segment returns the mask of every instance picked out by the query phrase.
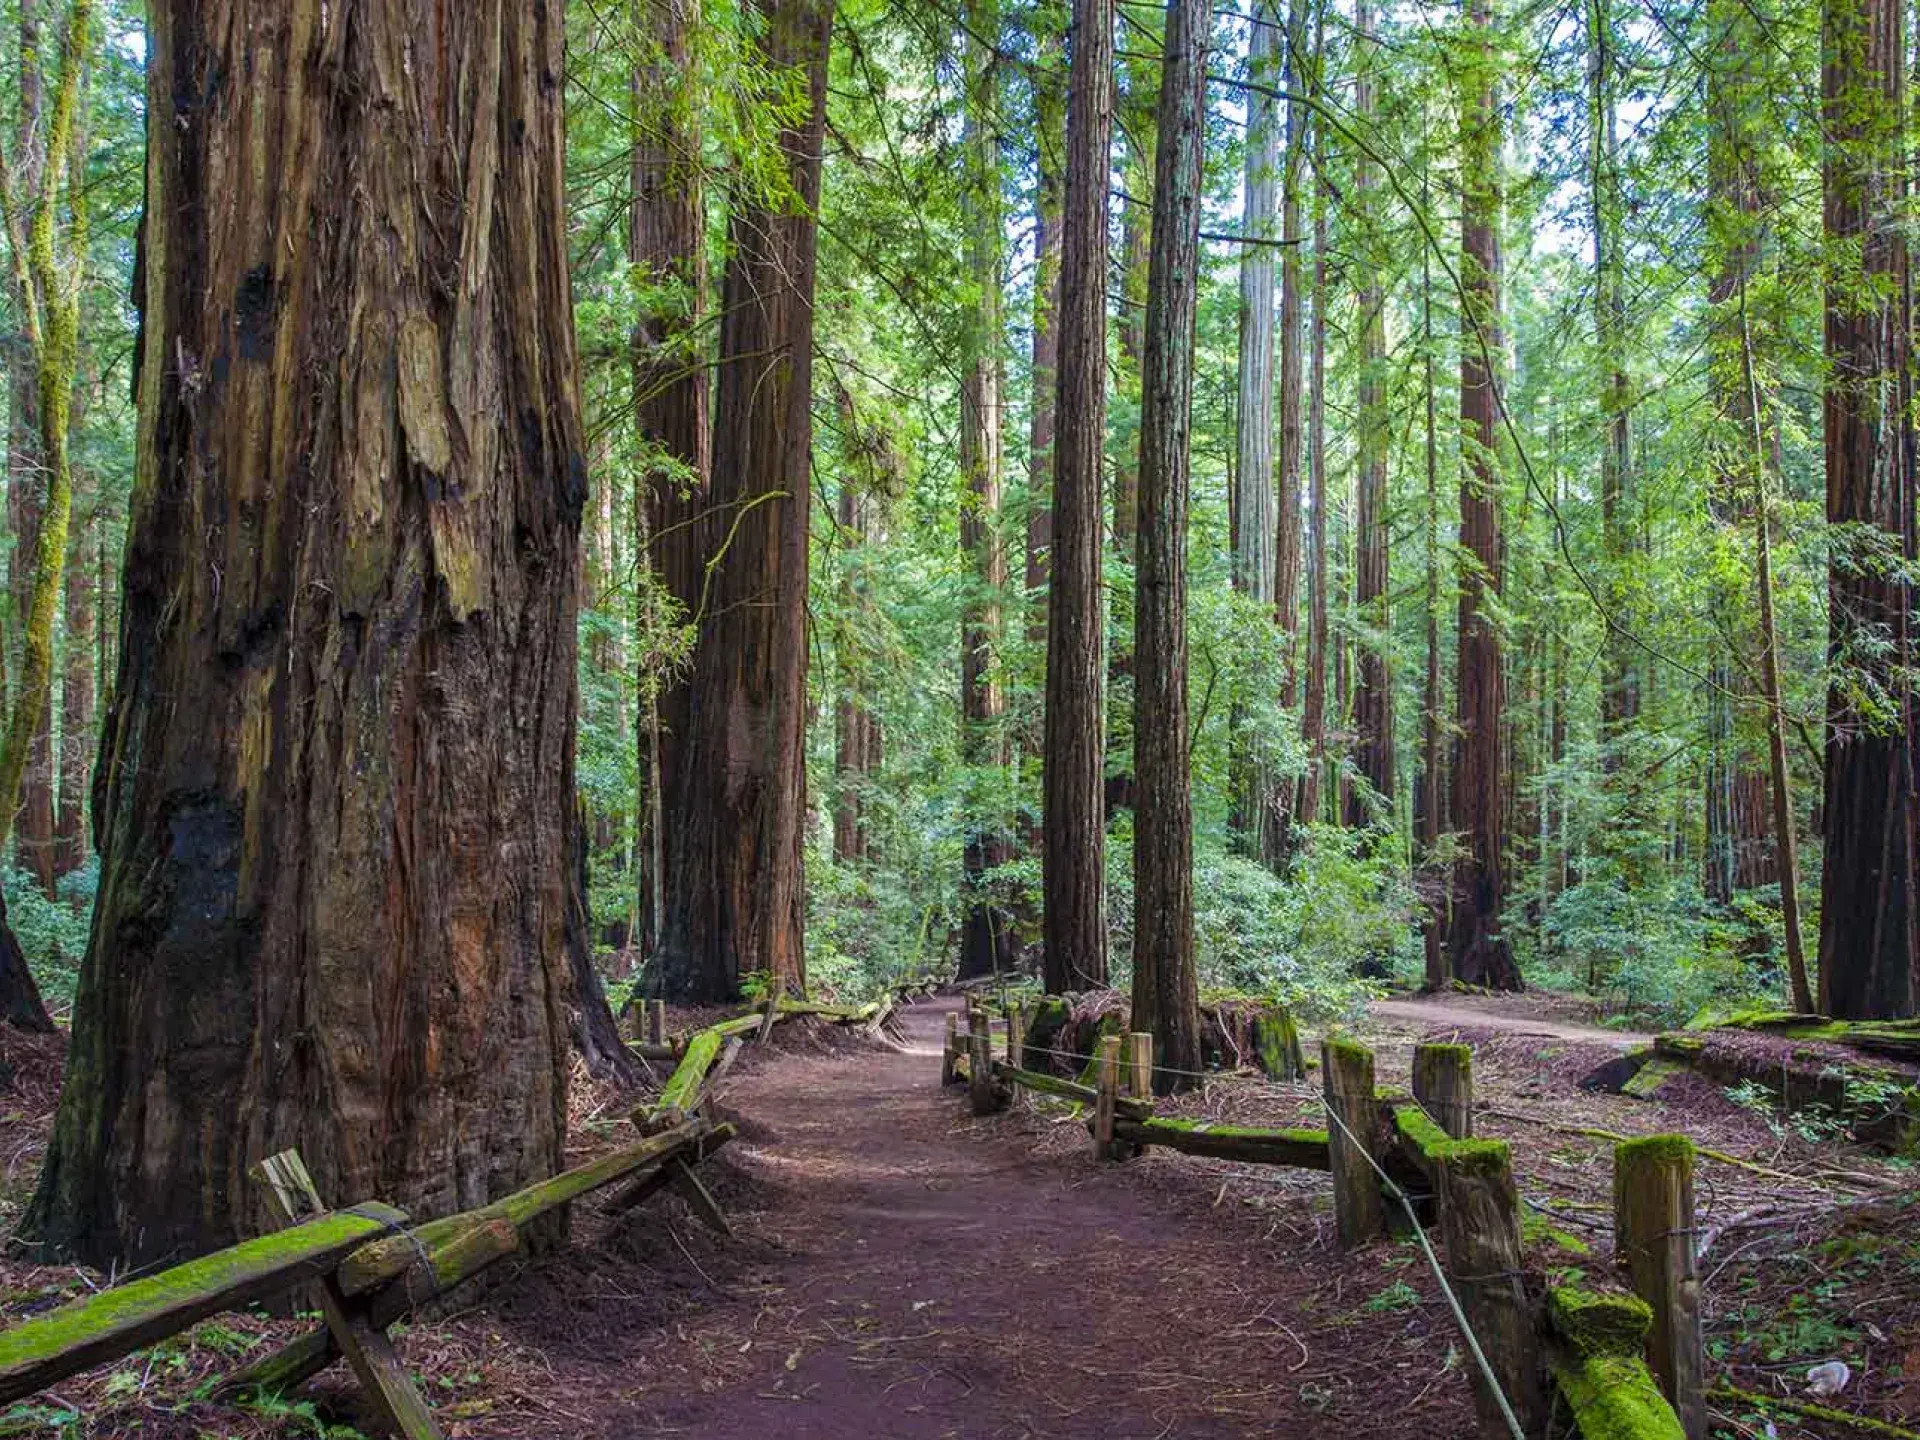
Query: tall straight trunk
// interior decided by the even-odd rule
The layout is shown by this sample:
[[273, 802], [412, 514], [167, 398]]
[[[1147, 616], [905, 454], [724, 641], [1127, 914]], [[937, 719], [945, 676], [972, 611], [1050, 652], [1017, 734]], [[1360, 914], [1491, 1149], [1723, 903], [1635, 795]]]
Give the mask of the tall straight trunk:
[[[41, 438], [42, 423], [40, 356], [28, 348], [12, 368], [12, 415], [8, 459], [8, 512], [13, 538], [8, 577], [13, 619], [24, 652], [49, 475]], [[30, 874], [49, 899], [56, 892], [54, 782], [51, 736], [51, 688], [34, 709], [29, 747], [19, 782], [19, 802], [12, 826], [17, 866]], [[37, 0], [22, 0], [19, 17], [19, 127], [9, 159], [14, 168], [13, 183], [20, 196], [31, 197], [39, 193], [47, 161], [46, 75], [42, 58], [47, 16]], [[24, 289], [16, 283], [16, 305], [24, 298]], [[23, 662], [15, 667], [16, 676], [25, 672]]]
[[[1249, 81], [1256, 87], [1247, 92], [1248, 109], [1243, 228], [1246, 237], [1241, 256], [1237, 386], [1237, 463], [1234, 475], [1233, 574], [1236, 589], [1270, 608], [1277, 569], [1274, 469], [1275, 256], [1275, 205], [1280, 145], [1275, 87], [1283, 38], [1273, 6], [1263, 0], [1254, 7], [1248, 57]], [[1265, 832], [1273, 821], [1272, 778], [1267, 760], [1245, 734], [1244, 716], [1236, 715], [1234, 827], [1248, 853], [1261, 857], [1274, 852], [1278, 840]]]
[[[1355, 159], [1355, 205], [1362, 246], [1357, 301], [1360, 348], [1357, 442], [1357, 512], [1355, 530], [1355, 600], [1361, 634], [1356, 643], [1354, 703], [1355, 768], [1372, 793], [1366, 796], [1356, 787], [1344, 808], [1347, 825], [1393, 827], [1396, 782], [1394, 697], [1390, 652], [1390, 523], [1388, 511], [1388, 463], [1391, 435], [1386, 376], [1387, 357], [1381, 228], [1373, 164], [1362, 154]], [[1371, 127], [1374, 111], [1374, 14], [1370, 0], [1358, 0], [1355, 13], [1355, 118], [1362, 131]]]
[[[1824, 401], [1828, 522], [1878, 531], [1885, 553], [1914, 560], [1916, 491], [1910, 422], [1909, 262], [1905, 238], [1903, 5], [1900, 0], [1828, 0], [1823, 7], [1824, 229], [1831, 260], [1826, 289], [1825, 348], [1829, 368]], [[1913, 664], [1910, 588], [1892, 566], [1855, 563], [1862, 545], [1857, 533], [1829, 571], [1830, 657], [1837, 670], [1829, 694], [1823, 815], [1825, 836], [1819, 987], [1821, 1011], [1848, 1019], [1910, 1015], [1920, 997], [1920, 876], [1916, 876], [1914, 696], [1905, 670]], [[1864, 714], [1854, 696], [1882, 692], [1892, 716]]]
[[796, 205], [737, 195], [731, 217], [708, 508], [702, 518], [704, 552], [715, 557], [705, 581], [688, 696], [688, 726], [670, 781], [667, 826], [667, 896], [659, 950], [658, 983], [669, 998], [717, 1002], [737, 995], [743, 975], [761, 971], [778, 987], [805, 986], [802, 850], [805, 802], [806, 616], [810, 506], [811, 384], [817, 210], [832, 0], [759, 0], [761, 57], [773, 70], [801, 76], [810, 104], [781, 129], [778, 139]]
[[1102, 573], [1105, 526], [1102, 478], [1106, 407], [1106, 287], [1113, 104], [1113, 13], [1111, 0], [1073, 0], [1062, 234], [1056, 436], [1053, 457], [1053, 548], [1048, 604], [1044, 769], [1044, 985], [1049, 993], [1105, 986], [1108, 974], [1104, 886], [1104, 619]]
[[[862, 789], [878, 766], [880, 741], [878, 721], [866, 704], [864, 667], [851, 655], [844, 640], [836, 649], [834, 856], [840, 864], [863, 861], [869, 853], [869, 837], [864, 818]], [[859, 601], [852, 573], [858, 552], [869, 539], [869, 503], [848, 481], [841, 481], [837, 516], [842, 544], [840, 600], [843, 615], [852, 613]]]
[[1588, 185], [1594, 261], [1594, 305], [1599, 405], [1603, 422], [1600, 475], [1607, 604], [1612, 621], [1605, 644], [1601, 693], [1601, 729], [1606, 765], [1619, 806], [1632, 810], [1633, 778], [1622, 775], [1624, 732], [1638, 716], [1641, 696], [1632, 642], [1621, 628], [1632, 623], [1629, 611], [1633, 587], [1628, 571], [1635, 551], [1631, 518], [1631, 398], [1627, 371], [1623, 241], [1624, 199], [1620, 183], [1616, 113], [1616, 41], [1609, 0], [1588, 0]]
[[654, 647], [673, 607], [688, 617], [699, 607], [708, 554], [703, 544], [711, 452], [710, 385], [705, 359], [706, 219], [692, 41], [699, 19], [699, 0], [635, 0], [653, 53], [633, 74], [634, 138], [627, 256], [657, 300], [638, 314], [632, 336], [638, 483], [634, 498], [634, 537], [655, 578], [640, 590], [640, 653], [636, 655], [637, 740], [641, 793], [642, 947], [657, 940], [663, 922], [668, 861], [665, 814], [689, 739], [689, 693], [683, 679], [669, 675]]
[[1501, 202], [1498, 79], [1490, 0], [1466, 0], [1473, 45], [1463, 76], [1461, 151], [1462, 254], [1461, 422], [1462, 465], [1459, 542], [1463, 562], [1459, 599], [1456, 739], [1452, 776], [1452, 829], [1465, 837], [1466, 852], [1456, 872], [1450, 944], [1451, 972], [1461, 981], [1517, 989], [1521, 976], [1500, 926], [1505, 898], [1505, 827], [1507, 778], [1502, 751], [1506, 691], [1502, 637], [1494, 613], [1502, 590], [1503, 546], [1498, 427], [1501, 355], [1499, 218]]
[[566, 1111], [569, 962], [580, 518], [587, 493], [563, 208], [563, 8], [558, 0], [491, 1], [457, 23], [425, 0], [373, 0], [352, 9], [284, 0], [209, 13], [188, 3], [153, 5], [147, 52], [150, 131], [140, 295], [137, 464], [124, 572], [121, 662], [99, 768], [100, 895], [80, 978], [66, 1082], [26, 1233], [93, 1262], [148, 1261], [217, 1246], [264, 1220], [244, 1174], [262, 1155], [297, 1145], [324, 1194], [382, 1196], [420, 1218], [481, 1203], [560, 1166]]
[[98, 739], [95, 709], [95, 592], [100, 522], [97, 503], [86, 504], [72, 542], [64, 580], [64, 643], [59, 760], [59, 792], [56, 825], [56, 872], [63, 875], [82, 867], [88, 854], [87, 813], [94, 754]]
[[1044, 645], [1047, 608], [1046, 593], [1052, 537], [1050, 498], [1056, 418], [1064, 164], [1063, 137], [1065, 122], [1064, 37], [1052, 23], [1052, 10], [1043, 8], [1035, 13], [1037, 56], [1034, 75], [1035, 135], [1038, 168], [1035, 201], [1035, 254], [1025, 580], [1027, 638], [1030, 644]]
[[[1324, 123], [1312, 127], [1312, 163], [1315, 179], [1312, 215], [1314, 254], [1308, 348], [1307, 462], [1311, 518], [1308, 564], [1309, 604], [1306, 682], [1301, 726], [1307, 761], [1294, 814], [1301, 824], [1316, 824], [1324, 818], [1321, 799], [1325, 770], [1329, 668], [1329, 533], [1331, 520], [1326, 472], [1324, 403], [1326, 343], [1325, 314], [1328, 296], [1327, 225], [1329, 189], [1325, 174], [1326, 150]], [[1317, 73], [1324, 62], [1324, 13], [1317, 20], [1313, 63]]]
[[1135, 617], [1136, 701], [1135, 935], [1132, 1025], [1154, 1036], [1160, 1091], [1185, 1087], [1202, 1060], [1194, 947], [1186, 561], [1192, 409], [1205, 129], [1205, 61], [1211, 14], [1207, 0], [1169, 0], [1163, 53], [1146, 332], [1144, 336]]
[[[1727, 432], [1725, 442], [1713, 448], [1714, 466], [1707, 497], [1710, 516], [1732, 538], [1750, 523], [1747, 433], [1752, 425], [1739, 312], [1747, 277], [1757, 272], [1767, 225], [1761, 168], [1763, 114], [1759, 79], [1749, 58], [1758, 37], [1751, 20], [1739, 5], [1723, 0], [1712, 9], [1711, 29], [1722, 38], [1707, 79], [1709, 113], [1707, 227], [1715, 266], [1709, 285], [1712, 386], [1717, 416]], [[1732, 696], [1741, 679], [1735, 647], [1744, 647], [1742, 595], [1736, 582], [1716, 586], [1711, 595], [1720, 634], [1732, 640], [1712, 648], [1707, 711], [1705, 894], [1720, 905], [1729, 905], [1740, 890], [1773, 883], [1778, 876], [1761, 763], [1739, 736]]]
[[[1431, 259], [1428, 247], [1421, 246], [1425, 488], [1425, 664], [1421, 725], [1422, 749], [1419, 832], [1423, 865], [1430, 876], [1444, 826], [1445, 788], [1442, 764], [1441, 550], [1439, 509], [1437, 385], [1433, 320]], [[1445, 945], [1447, 925], [1447, 887], [1443, 884], [1430, 904], [1423, 923], [1424, 985], [1429, 991], [1444, 988], [1449, 974]], [[1422, 205], [1430, 203], [1426, 174], [1422, 174]]]
[[972, 576], [963, 610], [961, 644], [962, 754], [971, 776], [963, 860], [968, 906], [961, 936], [958, 975], [964, 979], [999, 973], [1011, 960], [1011, 917], [988, 894], [988, 877], [1010, 857], [1000, 812], [1005, 793], [1004, 772], [1009, 759], [1004, 723], [1004, 696], [997, 669], [1008, 566], [1000, 532], [1002, 469], [1000, 337], [1002, 315], [999, 163], [996, 124], [999, 100], [998, 64], [992, 44], [999, 24], [997, 0], [969, 0], [965, 28], [967, 102], [962, 141], [967, 263], [975, 301], [965, 321], [958, 459], [966, 490], [961, 500], [960, 541]]

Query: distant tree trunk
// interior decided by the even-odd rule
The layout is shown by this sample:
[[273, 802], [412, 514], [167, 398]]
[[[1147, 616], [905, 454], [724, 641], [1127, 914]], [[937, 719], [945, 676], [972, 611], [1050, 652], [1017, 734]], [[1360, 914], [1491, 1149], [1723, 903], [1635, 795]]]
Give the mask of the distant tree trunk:
[[962, 929], [958, 973], [962, 980], [1001, 972], [1011, 962], [1011, 916], [991, 898], [989, 877], [1011, 854], [1000, 813], [1005, 793], [1004, 772], [1009, 760], [998, 660], [1008, 571], [1000, 529], [1002, 479], [1001, 386], [1001, 217], [997, 121], [999, 100], [998, 63], [993, 45], [1000, 24], [996, 0], [969, 0], [965, 30], [967, 101], [962, 140], [967, 261], [975, 303], [964, 324], [965, 369], [962, 377], [959, 467], [965, 484], [960, 521], [961, 545], [972, 574], [963, 612], [961, 645], [962, 753], [969, 770], [969, 798], [963, 859], [968, 907]]
[[370, 0], [349, 10], [301, 1], [210, 13], [190, 3], [151, 6], [147, 57], [150, 130], [139, 352], [137, 469], [124, 571], [121, 663], [95, 788], [102, 879], [52, 1143], [23, 1232], [94, 1263], [145, 1263], [222, 1244], [259, 1220], [244, 1173], [261, 1156], [297, 1144], [325, 1195], [387, 1198], [420, 1218], [480, 1203], [558, 1168], [565, 1126], [577, 641], [579, 519], [587, 494], [562, 202], [564, 7], [556, 0], [484, 3], [458, 23], [422, 0]]
[[1029, 446], [1029, 490], [1025, 571], [1027, 640], [1044, 646], [1047, 614], [1046, 588], [1052, 536], [1051, 488], [1056, 420], [1062, 227], [1065, 107], [1063, 78], [1064, 38], [1052, 22], [1050, 10], [1035, 12], [1037, 59], [1034, 81], [1035, 90], [1037, 173], [1035, 204], [1035, 257]]
[[[844, 864], [862, 862], [869, 854], [869, 838], [863, 814], [863, 788], [879, 764], [879, 722], [866, 705], [864, 667], [848, 654], [845, 641], [835, 649], [838, 666], [836, 679], [834, 847], [835, 860]], [[840, 484], [837, 516], [845, 553], [856, 554], [869, 538], [869, 502], [846, 480]], [[858, 604], [858, 595], [850, 574], [851, 562], [842, 558], [841, 613], [850, 615]]]
[[810, 88], [809, 110], [779, 134], [798, 207], [736, 197], [731, 221], [706, 537], [715, 565], [707, 580], [688, 695], [688, 728], [668, 807], [667, 899], [658, 974], [666, 996], [687, 1001], [719, 1001], [738, 995], [742, 975], [765, 971], [779, 987], [805, 986], [802, 850], [805, 799], [806, 615], [810, 505], [811, 377], [817, 209], [832, 0], [759, 0], [763, 58], [777, 71], [797, 70]]
[[[1307, 459], [1312, 517], [1308, 559], [1309, 609], [1305, 696], [1302, 717], [1302, 735], [1307, 757], [1294, 816], [1300, 824], [1318, 824], [1324, 817], [1321, 797], [1326, 765], [1327, 701], [1329, 676], [1328, 545], [1330, 523], [1325, 458], [1325, 314], [1328, 296], [1327, 235], [1326, 126], [1316, 123], [1311, 132], [1315, 184], [1313, 204], [1314, 259], [1308, 349]], [[1317, 19], [1314, 56], [1316, 94], [1324, 58], [1324, 13]]]
[[[1356, 301], [1361, 344], [1357, 436], [1357, 513], [1355, 529], [1355, 602], [1362, 635], [1357, 642], [1353, 717], [1356, 740], [1355, 768], [1373, 794], [1363, 796], [1356, 786], [1344, 807], [1347, 825], [1393, 828], [1396, 780], [1394, 695], [1390, 656], [1390, 518], [1388, 512], [1388, 464], [1392, 433], [1387, 392], [1387, 355], [1383, 270], [1374, 167], [1364, 154], [1355, 158], [1354, 192], [1363, 247]], [[1373, 125], [1375, 41], [1371, 0], [1358, 0], [1355, 12], [1355, 122], [1364, 132]]]
[[665, 675], [655, 643], [668, 620], [666, 600], [689, 616], [700, 606], [707, 554], [703, 544], [710, 468], [709, 375], [705, 362], [706, 218], [691, 37], [699, 19], [699, 0], [639, 0], [653, 55], [636, 69], [632, 81], [635, 127], [628, 256], [659, 301], [639, 314], [633, 332], [635, 431], [641, 451], [635, 498], [635, 536], [656, 580], [641, 591], [641, 653], [636, 655], [639, 760], [644, 911], [638, 942], [657, 941], [663, 921], [668, 863], [664, 817], [689, 736], [689, 693], [683, 677]]
[[100, 522], [96, 505], [89, 504], [72, 544], [65, 574], [65, 622], [59, 763], [60, 786], [56, 830], [56, 873], [64, 875], [82, 867], [88, 854], [87, 801], [98, 734], [95, 712], [95, 591]]
[[1102, 582], [1105, 522], [1102, 478], [1105, 426], [1106, 286], [1113, 103], [1113, 16], [1111, 0], [1073, 0], [1062, 237], [1056, 435], [1053, 456], [1053, 549], [1048, 604], [1044, 769], [1044, 985], [1049, 993], [1105, 986], [1108, 976], [1104, 884], [1104, 592]]
[[[1430, 251], [1424, 244], [1421, 249], [1425, 486], [1425, 635], [1426, 659], [1421, 722], [1422, 751], [1419, 823], [1422, 863], [1430, 879], [1436, 870], [1435, 857], [1445, 824], [1445, 788], [1442, 764], [1441, 556], [1439, 506], [1437, 390]], [[1443, 989], [1451, 975], [1445, 941], [1448, 924], [1448, 886], [1443, 882], [1431, 900], [1423, 925], [1425, 989]], [[1430, 203], [1426, 175], [1422, 172], [1422, 204]]]
[[[1241, 251], [1237, 416], [1237, 463], [1234, 475], [1233, 571], [1235, 588], [1270, 608], [1277, 571], [1274, 480], [1275, 266], [1273, 240], [1280, 140], [1274, 95], [1283, 40], [1274, 8], [1263, 0], [1253, 8], [1248, 55], [1249, 80], [1257, 87], [1246, 92], [1248, 109], [1243, 230], [1248, 238]], [[1244, 715], [1234, 717], [1236, 778], [1233, 823], [1246, 852], [1257, 857], [1273, 854], [1278, 841], [1266, 832], [1274, 821], [1273, 782], [1266, 756], [1246, 733]]]
[[1450, 940], [1452, 974], [1466, 982], [1518, 989], [1522, 980], [1501, 926], [1505, 895], [1506, 776], [1502, 752], [1505, 703], [1504, 645], [1492, 609], [1500, 600], [1503, 562], [1497, 392], [1501, 359], [1499, 217], [1500, 213], [1498, 77], [1490, 0], [1466, 0], [1474, 44], [1463, 84], [1462, 156], [1461, 371], [1462, 470], [1459, 541], [1464, 563], [1460, 582], [1457, 735], [1452, 775], [1453, 830], [1464, 836], [1467, 853], [1457, 869]]
[[1163, 54], [1147, 317], [1144, 341], [1135, 612], [1136, 698], [1135, 935], [1132, 1025], [1154, 1035], [1160, 1090], [1186, 1087], [1202, 1061], [1193, 932], [1191, 777], [1188, 702], [1186, 546], [1205, 124], [1205, 58], [1211, 19], [1209, 0], [1169, 0]]
[[[1909, 265], [1904, 227], [1902, 5], [1899, 0], [1828, 0], [1823, 9], [1824, 231], [1831, 260], [1826, 292], [1825, 351], [1829, 366], [1824, 405], [1828, 522], [1878, 532], [1880, 561], [1860, 563], [1867, 549], [1856, 531], [1829, 569], [1830, 655], [1837, 672], [1829, 693], [1823, 815], [1825, 839], [1818, 992], [1822, 1012], [1845, 1018], [1910, 1016], [1920, 995], [1920, 876], [1916, 876], [1914, 694], [1906, 672], [1913, 663], [1910, 587], [1887, 560], [1915, 558], [1915, 501], [1910, 406]], [[1894, 718], [1865, 714], [1853, 698], [1865, 691], [1881, 695]]]

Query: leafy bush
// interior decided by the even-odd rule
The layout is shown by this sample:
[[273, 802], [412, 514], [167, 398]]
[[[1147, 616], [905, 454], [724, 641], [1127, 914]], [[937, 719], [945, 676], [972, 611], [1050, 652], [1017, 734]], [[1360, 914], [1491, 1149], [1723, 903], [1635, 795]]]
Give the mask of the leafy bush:
[[91, 915], [91, 901], [98, 882], [97, 858], [90, 858], [84, 867], [63, 879], [59, 887], [61, 899], [47, 900], [30, 874], [9, 868], [3, 879], [9, 922], [45, 1000], [51, 1009], [71, 1005], [76, 990], [79, 966], [87, 947]]

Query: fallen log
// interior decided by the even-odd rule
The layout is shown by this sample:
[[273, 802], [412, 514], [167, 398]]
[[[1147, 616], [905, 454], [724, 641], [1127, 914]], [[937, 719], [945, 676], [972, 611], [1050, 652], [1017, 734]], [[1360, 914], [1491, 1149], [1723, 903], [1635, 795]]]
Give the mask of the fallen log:
[[0, 1332], [0, 1404], [20, 1399], [92, 1366], [129, 1353], [186, 1328], [209, 1316], [279, 1293], [323, 1274], [375, 1236], [387, 1235], [406, 1224], [406, 1214], [389, 1206], [369, 1201], [275, 1234], [264, 1236], [80, 1300]]
[[1548, 1291], [1546, 1314], [1551, 1341], [1548, 1367], [1560, 1400], [1580, 1440], [1685, 1440], [1685, 1430], [1656, 1383], [1642, 1353], [1653, 1319], [1651, 1308], [1635, 1296], [1574, 1287], [1556, 1287]]
[[1115, 1139], [1141, 1146], [1159, 1146], [1183, 1153], [1255, 1164], [1280, 1165], [1326, 1172], [1330, 1169], [1328, 1133], [1316, 1130], [1219, 1125], [1208, 1122], [1160, 1117], [1149, 1119], [1115, 1119]]
[[715, 1026], [694, 1035], [688, 1042], [682, 1058], [657, 1099], [647, 1112], [646, 1121], [649, 1127], [677, 1123], [693, 1112], [708, 1071], [719, 1059], [725, 1035], [723, 1026]]

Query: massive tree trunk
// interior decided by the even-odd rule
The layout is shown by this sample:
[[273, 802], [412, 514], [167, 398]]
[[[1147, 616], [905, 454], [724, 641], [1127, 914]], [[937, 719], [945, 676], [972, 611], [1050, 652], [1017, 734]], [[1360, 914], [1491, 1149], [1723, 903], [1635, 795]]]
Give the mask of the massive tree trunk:
[[1052, 540], [1051, 486], [1056, 425], [1062, 227], [1065, 107], [1064, 72], [1064, 38], [1054, 24], [1050, 9], [1035, 11], [1037, 58], [1034, 77], [1035, 133], [1037, 176], [1035, 203], [1035, 265], [1031, 359], [1031, 398], [1025, 579], [1026, 636], [1030, 644], [1044, 645], [1047, 613], [1046, 589]]
[[1053, 457], [1053, 545], [1048, 605], [1044, 772], [1044, 984], [1049, 993], [1104, 986], [1108, 977], [1104, 885], [1104, 598], [1102, 568], [1105, 528], [1102, 477], [1105, 428], [1106, 286], [1114, 48], [1112, 0], [1073, 0], [1061, 260], [1056, 434]]
[[763, 58], [777, 71], [798, 71], [811, 102], [778, 136], [797, 206], [735, 197], [725, 286], [709, 501], [702, 523], [714, 567], [705, 580], [680, 761], [672, 768], [667, 827], [667, 893], [656, 977], [666, 996], [714, 1002], [737, 995], [742, 975], [761, 971], [783, 988], [805, 985], [802, 849], [805, 800], [806, 606], [809, 555], [812, 331], [816, 227], [832, 0], [761, 0]]
[[1132, 1025], [1154, 1036], [1158, 1090], [1185, 1087], [1202, 1060], [1194, 947], [1186, 558], [1205, 118], [1205, 64], [1211, 16], [1208, 0], [1168, 0], [1161, 89], [1147, 314], [1144, 340], [1135, 613], [1136, 706], [1135, 929]]
[[[1348, 826], [1374, 825], [1389, 830], [1394, 823], [1395, 769], [1395, 722], [1390, 659], [1390, 525], [1388, 511], [1388, 463], [1392, 419], [1388, 409], [1384, 274], [1374, 167], [1363, 153], [1355, 159], [1355, 203], [1363, 245], [1356, 299], [1360, 332], [1360, 372], [1357, 411], [1357, 512], [1355, 528], [1355, 602], [1362, 633], [1357, 641], [1353, 718], [1356, 738], [1355, 768], [1372, 794], [1353, 786], [1343, 808]], [[1375, 42], [1371, 0], [1359, 0], [1356, 7], [1355, 122], [1364, 133], [1373, 124]]]
[[[1825, 349], [1829, 366], [1824, 405], [1828, 523], [1856, 527], [1829, 569], [1830, 659], [1836, 670], [1829, 694], [1823, 817], [1825, 833], [1819, 997], [1823, 1012], [1852, 1019], [1910, 1015], [1920, 997], [1920, 877], [1916, 876], [1914, 713], [1910, 588], [1890, 561], [1915, 557], [1915, 489], [1909, 403], [1908, 258], [1904, 220], [1902, 0], [1828, 0], [1823, 9], [1824, 226], [1830, 263], [1826, 289]], [[1862, 696], [1878, 696], [1880, 713], [1869, 713]]]
[[[1233, 479], [1233, 576], [1236, 589], [1270, 608], [1277, 571], [1274, 481], [1275, 260], [1273, 247], [1276, 185], [1280, 160], [1275, 88], [1283, 40], [1274, 8], [1263, 0], [1255, 7], [1250, 27], [1248, 108], [1238, 349], [1237, 464]], [[1272, 767], [1246, 729], [1243, 714], [1236, 713], [1234, 825], [1247, 852], [1258, 857], [1273, 853], [1278, 841], [1265, 832], [1274, 819]]]
[[1008, 561], [1000, 532], [1002, 475], [1000, 204], [997, 114], [999, 100], [998, 61], [991, 42], [998, 32], [998, 0], [971, 0], [965, 21], [967, 100], [962, 139], [967, 262], [975, 302], [965, 320], [958, 465], [966, 487], [961, 499], [960, 540], [972, 575], [963, 611], [961, 644], [962, 752], [969, 774], [963, 865], [968, 907], [961, 934], [958, 976], [965, 979], [1000, 973], [1011, 960], [1011, 918], [989, 893], [990, 875], [1010, 857], [1002, 816], [1008, 755], [1004, 695], [998, 671]]
[[632, 83], [636, 127], [627, 254], [656, 299], [638, 315], [632, 339], [639, 485], [634, 504], [637, 544], [650, 565], [651, 577], [640, 593], [640, 653], [636, 655], [638, 770], [642, 778], [639, 868], [644, 875], [640, 944], [657, 941], [663, 919], [667, 864], [665, 812], [688, 736], [688, 691], [659, 648], [666, 633], [698, 607], [707, 556], [703, 542], [711, 443], [704, 315], [707, 278], [699, 105], [691, 47], [700, 0], [642, 0], [647, 34], [655, 47], [647, 62], [636, 67]]
[[1462, 461], [1459, 543], [1463, 559], [1458, 622], [1457, 724], [1451, 793], [1453, 830], [1465, 836], [1466, 853], [1456, 871], [1450, 943], [1451, 974], [1471, 983], [1518, 989], [1521, 977], [1501, 928], [1505, 893], [1505, 830], [1507, 778], [1503, 765], [1505, 690], [1503, 643], [1495, 614], [1502, 588], [1503, 552], [1498, 426], [1501, 355], [1499, 218], [1500, 214], [1498, 72], [1493, 42], [1490, 0], [1467, 0], [1472, 46], [1462, 84], [1461, 425]]
[[179, 0], [152, 7], [148, 54], [149, 138], [135, 487], [125, 561], [121, 661], [95, 785], [102, 877], [56, 1126], [26, 1232], [89, 1260], [146, 1262], [221, 1244], [261, 1219], [244, 1173], [262, 1155], [295, 1144], [329, 1198], [382, 1197], [421, 1217], [479, 1203], [559, 1167], [565, 1120], [578, 546], [585, 484], [563, 209], [563, 5], [490, 0], [455, 20], [423, 0], [370, 0], [349, 10], [308, 0], [207, 9]]

